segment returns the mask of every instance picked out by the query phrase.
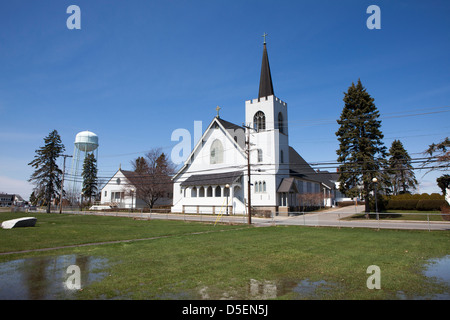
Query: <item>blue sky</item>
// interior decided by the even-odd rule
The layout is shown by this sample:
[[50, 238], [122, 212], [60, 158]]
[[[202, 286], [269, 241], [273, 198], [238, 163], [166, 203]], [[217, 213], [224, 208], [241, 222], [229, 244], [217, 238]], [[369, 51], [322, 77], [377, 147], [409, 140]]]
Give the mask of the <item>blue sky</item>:
[[[252, 1], [174, 1], [63, 0], [28, 1], [1, 1], [0, 8], [0, 164], [0, 191], [20, 194], [27, 199], [32, 188], [26, 181], [32, 173], [29, 163], [47, 135], [54, 129], [58, 130], [66, 147], [66, 154], [73, 154], [75, 134], [86, 129], [99, 135], [99, 177], [110, 177], [121, 164], [124, 169], [130, 168], [130, 161], [156, 146], [168, 153], [177, 142], [170, 141], [172, 132], [179, 128], [194, 131], [194, 121], [202, 121], [204, 130], [216, 114], [216, 105], [222, 106], [221, 117], [237, 124], [244, 122], [244, 101], [257, 98], [264, 32], [268, 32], [267, 43], [275, 95], [288, 103], [290, 144], [309, 162], [336, 162], [337, 122], [343, 107], [343, 92], [360, 78], [380, 112], [385, 145], [389, 148], [394, 139], [400, 139], [412, 157], [417, 159], [430, 143], [441, 141], [450, 134], [450, 1], [365, 1], [361, 0], [327, 1]], [[424, 170], [416, 172], [421, 192], [440, 192], [435, 180], [442, 172], [426, 174]], [[366, 8], [373, 3], [381, 8], [381, 30], [368, 30]], [[77, 4], [81, 10], [81, 30], [69, 30], [66, 25], [68, 5]]]

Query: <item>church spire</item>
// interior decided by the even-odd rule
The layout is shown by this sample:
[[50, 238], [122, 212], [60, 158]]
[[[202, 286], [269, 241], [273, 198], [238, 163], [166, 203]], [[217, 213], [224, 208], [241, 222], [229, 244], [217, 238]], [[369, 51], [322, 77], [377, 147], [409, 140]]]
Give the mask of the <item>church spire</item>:
[[258, 98], [274, 95], [274, 93], [271, 75], [268, 57], [266, 45], [266, 38], [267, 34], [266, 33], [263, 35], [264, 39], [264, 45], [262, 63], [260, 80], [259, 93]]

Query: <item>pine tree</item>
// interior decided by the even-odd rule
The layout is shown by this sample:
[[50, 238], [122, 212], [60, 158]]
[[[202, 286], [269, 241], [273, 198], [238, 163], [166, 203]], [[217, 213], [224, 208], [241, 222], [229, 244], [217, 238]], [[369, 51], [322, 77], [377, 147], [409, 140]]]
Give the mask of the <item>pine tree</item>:
[[91, 203], [92, 197], [96, 195], [98, 191], [97, 184], [97, 164], [96, 166], [97, 161], [93, 153], [86, 155], [84, 160], [83, 167], [82, 175], [83, 179], [83, 185], [82, 192], [83, 196], [89, 199], [89, 204]]
[[31, 165], [35, 170], [28, 181], [34, 182], [35, 186], [34, 190], [39, 194], [43, 193], [47, 209], [47, 213], [50, 213], [52, 199], [57, 197], [61, 188], [61, 178], [62, 172], [59, 168], [56, 162], [57, 158], [66, 150], [57, 131], [53, 130], [44, 140], [45, 145], [36, 151], [35, 159], [27, 165]]
[[389, 150], [388, 171], [390, 178], [392, 189], [392, 194], [397, 195], [406, 193], [410, 193], [410, 189], [415, 189], [418, 183], [415, 177], [414, 171], [411, 162], [411, 158], [401, 142], [398, 140], [394, 140]]
[[445, 174], [435, 180], [437, 181], [439, 187], [442, 191], [443, 195], [446, 196], [447, 190], [448, 189], [450, 188], [450, 175], [446, 174]]
[[134, 171], [138, 173], [147, 173], [149, 170], [148, 164], [144, 157], [139, 157], [135, 159], [134, 164], [132, 161], [132, 165], [133, 165], [135, 169]]
[[[336, 121], [340, 126], [336, 134], [341, 147], [337, 150], [338, 160], [341, 164], [339, 168], [339, 173], [340, 191], [351, 197], [357, 197], [362, 193], [365, 200], [368, 200], [369, 195], [372, 183], [372, 179], [376, 177], [378, 181], [383, 182], [383, 176], [380, 172], [380, 168], [383, 166], [386, 153], [386, 148], [382, 143], [383, 135], [381, 131], [381, 122], [379, 119], [379, 113], [374, 103], [374, 99], [369, 95], [359, 79], [357, 84], [352, 83], [347, 92], [344, 92], [344, 107], [340, 119]], [[369, 213], [369, 200], [365, 202], [365, 210]]]

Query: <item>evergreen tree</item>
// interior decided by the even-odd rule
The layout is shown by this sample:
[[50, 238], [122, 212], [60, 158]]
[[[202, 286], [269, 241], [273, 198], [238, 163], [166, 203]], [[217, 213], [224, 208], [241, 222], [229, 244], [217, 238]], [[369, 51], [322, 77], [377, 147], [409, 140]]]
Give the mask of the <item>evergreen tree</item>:
[[29, 201], [31, 205], [36, 206], [38, 202], [38, 200], [35, 194], [35, 190], [34, 192], [33, 190], [29, 198]]
[[445, 174], [440, 177], [436, 179], [438, 185], [442, 191], [442, 192], [445, 197], [448, 188], [450, 188], [450, 175], [446, 174]]
[[336, 121], [340, 126], [336, 134], [341, 147], [337, 150], [338, 160], [341, 164], [339, 168], [339, 173], [340, 191], [351, 197], [355, 197], [361, 194], [365, 200], [365, 211], [369, 212], [369, 203], [368, 199], [372, 183], [372, 179], [376, 177], [381, 185], [384, 181], [383, 176], [380, 172], [380, 168], [384, 165], [384, 159], [386, 152], [386, 148], [382, 143], [383, 135], [381, 131], [381, 122], [379, 119], [379, 113], [374, 103], [374, 99], [369, 94], [363, 86], [359, 79], [356, 85], [352, 83], [347, 92], [344, 92], [344, 107], [340, 119]]
[[390, 178], [392, 189], [392, 194], [397, 195], [404, 193], [410, 193], [410, 189], [415, 189], [418, 183], [415, 177], [414, 171], [411, 163], [411, 159], [408, 153], [404, 148], [403, 144], [398, 140], [394, 140], [389, 150], [388, 171]]
[[149, 170], [148, 164], [144, 157], [139, 157], [135, 159], [134, 164], [132, 161], [132, 165], [133, 165], [135, 169], [134, 171], [138, 173], [147, 173]]
[[89, 204], [91, 203], [91, 199], [96, 195], [98, 191], [97, 184], [97, 161], [93, 153], [86, 155], [84, 160], [83, 167], [82, 175], [83, 179], [83, 184], [82, 193], [84, 197], [89, 199]]
[[47, 206], [47, 213], [50, 213], [52, 199], [57, 197], [61, 188], [61, 178], [62, 172], [56, 163], [57, 158], [66, 150], [57, 131], [53, 130], [44, 140], [45, 145], [36, 151], [35, 159], [27, 165], [31, 165], [35, 170], [28, 181], [35, 183], [35, 190], [37, 194], [43, 194], [45, 203]]

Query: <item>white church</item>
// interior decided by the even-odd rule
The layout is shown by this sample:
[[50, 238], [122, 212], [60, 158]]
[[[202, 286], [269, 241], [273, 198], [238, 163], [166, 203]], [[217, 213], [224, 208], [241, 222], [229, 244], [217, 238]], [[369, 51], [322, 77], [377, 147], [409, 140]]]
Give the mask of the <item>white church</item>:
[[[219, 117], [219, 108], [217, 115], [211, 122], [181, 168], [173, 177], [173, 201], [172, 212], [220, 214], [247, 214], [249, 195], [252, 213], [271, 213], [285, 215], [293, 211], [300, 211], [307, 207], [320, 207], [333, 205], [336, 177], [327, 172], [316, 172], [289, 144], [288, 111], [287, 103], [275, 96], [272, 81], [266, 44], [264, 40], [261, 74], [258, 99], [245, 101], [245, 126], [234, 124]], [[250, 195], [248, 191], [249, 172], [250, 170]]]

